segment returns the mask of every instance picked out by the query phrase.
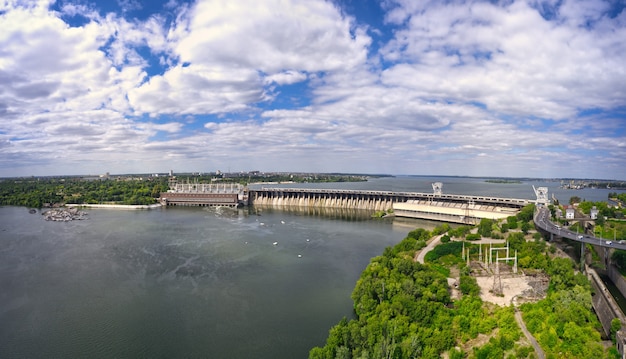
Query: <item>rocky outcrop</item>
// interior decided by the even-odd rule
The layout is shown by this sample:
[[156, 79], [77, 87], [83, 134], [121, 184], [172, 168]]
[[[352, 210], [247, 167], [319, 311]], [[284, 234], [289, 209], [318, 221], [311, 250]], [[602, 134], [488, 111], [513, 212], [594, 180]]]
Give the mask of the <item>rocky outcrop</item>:
[[87, 212], [81, 211], [76, 208], [71, 208], [67, 209], [53, 209], [42, 213], [46, 221], [58, 221], [65, 222], [75, 220], [81, 220], [88, 219]]

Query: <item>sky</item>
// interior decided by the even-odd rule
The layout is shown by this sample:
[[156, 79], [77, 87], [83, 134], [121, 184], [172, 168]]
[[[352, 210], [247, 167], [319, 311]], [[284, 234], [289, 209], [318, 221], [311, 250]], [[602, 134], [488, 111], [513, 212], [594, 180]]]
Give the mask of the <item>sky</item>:
[[140, 173], [239, 171], [314, 172], [505, 177], [626, 179], [626, 5], [624, 0], [505, 0], [499, 1], [421, 0], [0, 0], [0, 177]]

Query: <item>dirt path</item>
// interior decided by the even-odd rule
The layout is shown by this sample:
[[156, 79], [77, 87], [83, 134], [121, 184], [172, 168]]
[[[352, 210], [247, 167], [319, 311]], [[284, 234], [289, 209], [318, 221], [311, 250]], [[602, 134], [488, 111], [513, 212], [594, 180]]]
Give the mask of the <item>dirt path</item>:
[[526, 337], [530, 342], [534, 348], [536, 354], [538, 359], [545, 359], [545, 354], [532, 334], [528, 331], [524, 322], [520, 311], [515, 307], [515, 316], [516, 320], [522, 331]]

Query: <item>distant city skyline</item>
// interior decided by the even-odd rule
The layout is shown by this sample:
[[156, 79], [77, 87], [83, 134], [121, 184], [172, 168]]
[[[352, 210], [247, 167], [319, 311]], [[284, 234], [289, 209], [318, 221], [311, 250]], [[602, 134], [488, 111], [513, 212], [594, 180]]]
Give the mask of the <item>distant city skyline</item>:
[[134, 173], [242, 171], [334, 173], [532, 178], [626, 179], [626, 14], [624, 2], [592, 0], [533, 0], [493, 3], [489, 1], [335, 0], [205, 0], [58, 0], [7, 0], [0, 5], [0, 177]]

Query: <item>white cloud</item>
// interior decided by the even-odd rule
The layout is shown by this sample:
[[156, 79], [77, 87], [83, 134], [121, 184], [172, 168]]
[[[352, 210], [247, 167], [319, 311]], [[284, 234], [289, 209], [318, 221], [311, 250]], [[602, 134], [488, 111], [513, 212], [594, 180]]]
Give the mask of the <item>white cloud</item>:
[[[406, 20], [406, 27], [397, 32], [395, 39], [383, 50], [383, 56], [399, 64], [384, 72], [383, 80], [390, 85], [405, 87], [424, 96], [468, 102], [477, 101], [500, 113], [566, 119], [576, 115], [580, 108], [595, 107], [610, 109], [623, 103], [624, 95], [623, 84], [626, 72], [626, 65], [621, 59], [626, 58], [626, 45], [621, 39], [626, 38], [626, 30], [617, 20], [599, 16], [601, 6], [587, 6], [574, 2], [566, 2], [560, 9], [559, 16], [577, 19], [564, 23], [544, 19], [539, 12], [521, 0], [502, 7], [485, 2], [433, 3], [427, 8], [419, 8], [404, 2], [391, 13], [389, 21], [398, 22]], [[596, 20], [591, 28], [579, 27], [581, 18]]]
[[270, 84], [274, 83], [278, 85], [283, 85], [287, 84], [287, 85], [296, 83], [301, 82], [307, 79], [307, 74], [304, 72], [292, 71], [289, 70], [282, 72], [267, 76], [266, 76], [264, 80], [266, 84]]
[[166, 114], [223, 113], [248, 109], [254, 104], [271, 98], [263, 86], [273, 83], [280, 85], [304, 81], [307, 72], [322, 72], [346, 70], [365, 63], [370, 40], [364, 30], [353, 27], [353, 20], [342, 15], [332, 3], [322, 0], [305, 2], [270, 0], [261, 2], [249, 0], [235, 2], [231, 1], [213, 0], [198, 2], [188, 11], [184, 11], [168, 38], [173, 49], [172, 53], [179, 61], [178, 65], [170, 69], [162, 76], [154, 76], [145, 85], [130, 93], [129, 97], [136, 110], [153, 114]]
[[256, 71], [248, 69], [239, 69], [211, 67], [200, 65], [192, 65], [184, 67], [179, 65], [169, 70], [162, 76], [155, 76], [142, 86], [129, 92], [128, 97], [137, 111], [149, 113], [155, 115], [164, 113], [175, 114], [194, 114], [221, 113], [241, 111], [248, 109], [249, 105], [263, 100], [265, 95], [260, 79]]
[[327, 1], [311, 1], [305, 2], [270, 0], [261, 2], [252, 0], [236, 1], [212, 0], [197, 3], [189, 22], [188, 34], [178, 43], [177, 52], [183, 62], [210, 64], [228, 64], [235, 67], [252, 68], [271, 74], [288, 69], [301, 70], [310, 72], [340, 70], [352, 67], [365, 61], [366, 47], [371, 40], [361, 30], [352, 28], [351, 19], [343, 17], [337, 8]]
[[[367, 23], [362, 27], [329, 1], [200, 1], [194, 5], [180, 5], [173, 0], [166, 5], [176, 19], [170, 27], [167, 13], [142, 21], [126, 19], [115, 14], [100, 14], [94, 7], [64, 2], [59, 14], [48, 10], [51, 2], [0, 2], [0, 47], [0, 174], [13, 175], [16, 167], [23, 168], [19, 174], [62, 173], [142, 172], [146, 171], [238, 169], [412, 173], [433, 174], [571, 176], [593, 167], [598, 174], [624, 174], [623, 161], [626, 155], [624, 132], [624, 113], [609, 112], [624, 105], [626, 98], [626, 12], [611, 18], [603, 2], [511, 1], [500, 4], [483, 1], [385, 1], [387, 33], [394, 37], [369, 59], [367, 51], [376, 51], [366, 33]], [[84, 26], [70, 28], [61, 15], [82, 17], [88, 21]], [[163, 66], [156, 75], [151, 66], [157, 62]], [[306, 86], [302, 93], [288, 91]]]
[[[111, 16], [102, 18], [87, 7], [64, 8], [95, 19], [82, 27], [70, 27], [59, 18], [59, 14], [48, 11], [48, 3], [44, 2], [37, 6], [15, 7], [0, 15], [0, 78], [0, 112], [4, 115], [0, 125], [0, 132], [8, 135], [10, 145], [0, 150], [0, 166], [8, 167], [36, 165], [41, 168], [50, 162], [49, 171], [57, 173], [53, 166], [66, 162], [65, 170], [70, 173], [77, 168], [74, 161], [81, 161], [87, 158], [96, 158], [100, 161], [118, 162], [128, 158], [130, 143], [147, 140], [152, 130], [136, 129], [123, 115], [130, 110], [126, 96], [127, 91], [139, 85], [144, 77], [143, 64], [132, 52], [126, 51], [128, 45], [149, 37], [150, 31], [145, 34], [134, 25]], [[119, 52], [104, 52], [108, 45]], [[125, 32], [129, 38], [116, 36], [120, 32]]]

